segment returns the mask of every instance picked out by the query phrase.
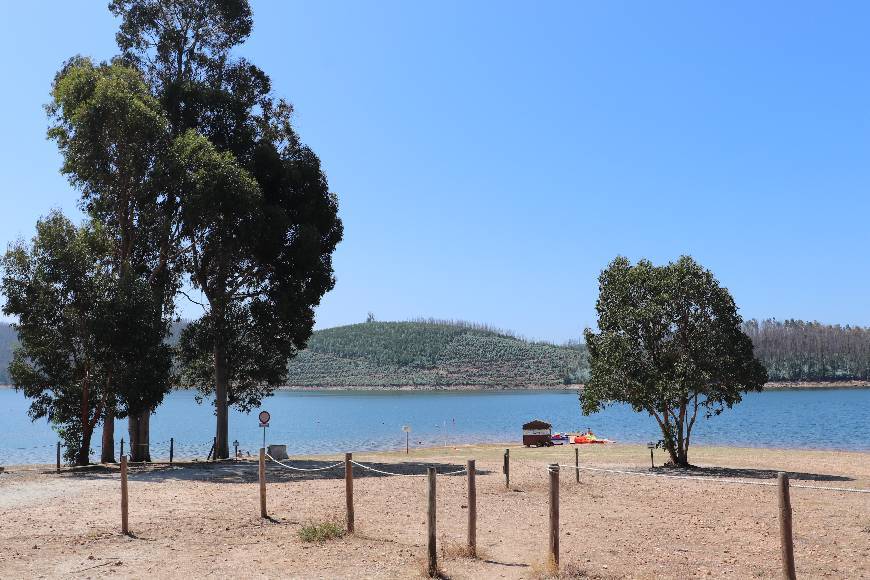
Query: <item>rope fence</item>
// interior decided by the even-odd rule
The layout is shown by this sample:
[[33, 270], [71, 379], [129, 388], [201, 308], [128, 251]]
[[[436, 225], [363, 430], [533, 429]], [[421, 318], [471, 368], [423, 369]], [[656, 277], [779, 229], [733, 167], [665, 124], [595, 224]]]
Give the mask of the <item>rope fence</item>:
[[[66, 464], [63, 450], [68, 448], [62, 441], [54, 443], [23, 447], [0, 448], [0, 470], [33, 471], [52, 465], [59, 471], [63, 466], [81, 468], [100, 463], [103, 447], [101, 443], [90, 446], [88, 456], [90, 464], [77, 466]], [[174, 437], [164, 440], [152, 441], [138, 445], [148, 448], [149, 462], [155, 463], [166, 462], [211, 459], [210, 455], [213, 450], [213, 441], [203, 442], [180, 441]], [[114, 446], [113, 453], [114, 463], [119, 464], [121, 456], [130, 455], [133, 445], [122, 436]], [[251, 450], [258, 449], [258, 444], [248, 441], [238, 447], [238, 457], [252, 457]], [[234, 450], [230, 448], [231, 458]]]
[[300, 472], [317, 472], [326, 471], [344, 465], [343, 461], [328, 466], [317, 468], [302, 468], [289, 465], [278, 460], [273, 457], [267, 453], [265, 453], [265, 457], [277, 464], [287, 469]]
[[[428, 473], [420, 474], [407, 474], [390, 472], [371, 467], [355, 461], [352, 461], [353, 464], [366, 470], [389, 476], [418, 477], [428, 477]], [[437, 475], [447, 476], [460, 474], [466, 472], [467, 468], [464, 468], [459, 470], [450, 472], [438, 473], [436, 472]]]

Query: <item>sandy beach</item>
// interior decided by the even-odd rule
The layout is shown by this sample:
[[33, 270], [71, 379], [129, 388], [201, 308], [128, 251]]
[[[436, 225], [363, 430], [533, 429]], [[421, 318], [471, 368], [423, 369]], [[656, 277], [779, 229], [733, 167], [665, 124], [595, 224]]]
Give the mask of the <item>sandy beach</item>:
[[[0, 477], [0, 577], [167, 578], [218, 576], [233, 578], [308, 577], [421, 577], [425, 546], [425, 477], [386, 476], [355, 468], [356, 535], [320, 543], [304, 543], [298, 535], [302, 524], [344, 519], [343, 470], [298, 474], [271, 463], [268, 468], [268, 503], [271, 520], [259, 519], [256, 462], [241, 461], [212, 464], [155, 465], [130, 469], [130, 537], [120, 534], [119, 469], [92, 468], [58, 474], [43, 466], [8, 468]], [[699, 447], [693, 449], [692, 462], [708, 467], [692, 474], [703, 479], [676, 479], [582, 470], [579, 485], [572, 469], [561, 472], [561, 549], [564, 577], [613, 578], [693, 577], [772, 578], [780, 574], [776, 492], [772, 486], [723, 482], [717, 478], [770, 484], [777, 470], [789, 471], [793, 485], [870, 489], [870, 454], [863, 453]], [[438, 534], [443, 572], [451, 578], [546, 578], [547, 521], [547, 462], [573, 463], [574, 448], [532, 449], [511, 446], [511, 485], [506, 489], [501, 471], [503, 446], [480, 446], [418, 450], [411, 453], [365, 453], [354, 459], [388, 472], [421, 473], [431, 463], [442, 473], [463, 468], [467, 458], [476, 458], [478, 467], [478, 559], [462, 557], [467, 517], [465, 475], [438, 477]], [[861, 578], [870, 576], [870, 495], [793, 487], [795, 551], [799, 577]], [[583, 466], [649, 474], [649, 451], [640, 445], [582, 446], [580, 455]], [[306, 467], [327, 466], [343, 458], [335, 456], [294, 459], [291, 464]]]

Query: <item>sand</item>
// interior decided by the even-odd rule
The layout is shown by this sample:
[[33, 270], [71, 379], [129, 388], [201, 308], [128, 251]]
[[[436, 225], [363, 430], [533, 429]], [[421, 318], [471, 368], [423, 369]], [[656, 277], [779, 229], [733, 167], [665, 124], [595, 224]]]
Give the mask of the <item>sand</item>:
[[[0, 477], [0, 577], [97, 578], [196, 578], [210, 576], [229, 578], [302, 577], [306, 578], [421, 577], [425, 547], [425, 478], [373, 475], [358, 469], [355, 481], [356, 535], [320, 543], [304, 543], [298, 536], [302, 524], [344, 518], [343, 470], [298, 475], [272, 464], [268, 469], [268, 507], [272, 520], [260, 520], [255, 462], [136, 467], [130, 471], [130, 537], [120, 534], [119, 470], [94, 468], [57, 474], [44, 467], [8, 468]], [[777, 469], [791, 472], [792, 484], [870, 489], [870, 453], [695, 447], [692, 462], [712, 468], [699, 470], [703, 481], [583, 471], [578, 485], [572, 469], [561, 472], [561, 560], [566, 578], [736, 577], [779, 577], [780, 565], [776, 489], [769, 486], [725, 484], [713, 477], [770, 483]], [[542, 450], [511, 446], [511, 486], [506, 490], [501, 470], [503, 446], [474, 446], [395, 453], [360, 453], [354, 458], [387, 470], [419, 473], [431, 462], [444, 472], [463, 468], [466, 457], [478, 459], [478, 559], [462, 557], [467, 515], [465, 475], [438, 477], [438, 534], [441, 569], [451, 578], [542, 578], [546, 572], [548, 498], [546, 463], [573, 463], [574, 446]], [[792, 488], [797, 573], [801, 578], [870, 578], [870, 494]], [[581, 447], [582, 465], [649, 473], [649, 454], [645, 447], [630, 445]], [[293, 465], [326, 466], [341, 457], [312, 457]]]

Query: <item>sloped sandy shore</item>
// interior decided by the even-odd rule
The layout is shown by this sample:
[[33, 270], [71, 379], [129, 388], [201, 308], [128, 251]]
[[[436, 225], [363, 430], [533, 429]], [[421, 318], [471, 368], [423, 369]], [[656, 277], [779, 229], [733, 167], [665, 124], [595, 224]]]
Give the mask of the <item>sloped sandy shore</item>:
[[[259, 519], [256, 463], [245, 461], [236, 463], [133, 467], [130, 476], [130, 537], [120, 535], [119, 470], [98, 468], [56, 474], [42, 467], [10, 468], [0, 478], [0, 577], [159, 578], [384, 577], [420, 577], [425, 546], [425, 478], [381, 475], [355, 468], [356, 535], [319, 544], [302, 543], [298, 534], [303, 523], [343, 519], [345, 503], [343, 469], [298, 475], [273, 464], [268, 467], [268, 503], [271, 520]], [[692, 462], [708, 467], [690, 475], [700, 479], [675, 479], [585, 470], [576, 484], [573, 469], [561, 472], [561, 560], [572, 577], [612, 578], [693, 577], [778, 577], [780, 573], [776, 490], [767, 484], [778, 470], [788, 471], [794, 485], [870, 489], [870, 454], [861, 453], [696, 447]], [[391, 472], [422, 473], [426, 465], [436, 464], [440, 473], [463, 468], [468, 457], [478, 459], [478, 560], [459, 555], [465, 537], [467, 510], [465, 475], [438, 477], [438, 533], [443, 571], [452, 578], [541, 578], [547, 545], [547, 462], [573, 463], [573, 446], [542, 450], [511, 447], [511, 486], [506, 490], [501, 470], [503, 446], [476, 446], [354, 456], [358, 461]], [[870, 578], [870, 494], [792, 488], [797, 573], [799, 577]], [[649, 474], [649, 451], [636, 445], [581, 447], [581, 465]], [[290, 462], [303, 467], [324, 467], [344, 458], [330, 456]], [[728, 484], [716, 478], [749, 482]]]

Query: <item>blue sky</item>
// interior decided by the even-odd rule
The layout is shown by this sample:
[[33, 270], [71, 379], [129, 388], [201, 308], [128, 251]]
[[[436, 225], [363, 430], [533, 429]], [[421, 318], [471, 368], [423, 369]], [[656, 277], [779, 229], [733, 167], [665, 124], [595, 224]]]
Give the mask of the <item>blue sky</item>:
[[[536, 338], [560, 341], [578, 336], [583, 327], [594, 323], [598, 273], [616, 254], [665, 262], [687, 252], [711, 269], [732, 292], [745, 317], [805, 318], [834, 323], [870, 324], [867, 222], [870, 208], [870, 35], [866, 34], [870, 5], [860, 2], [569, 2], [254, 2], [255, 31], [239, 52], [272, 75], [275, 93], [294, 102], [301, 137], [319, 154], [340, 202], [346, 237], [335, 255], [337, 285], [318, 308], [318, 327], [362, 321], [369, 310], [382, 320], [427, 316], [488, 322]], [[52, 77], [65, 59], [78, 53], [101, 59], [113, 56], [116, 25], [102, 1], [3, 4], [0, 38], [4, 77], [0, 98], [0, 244], [32, 235], [34, 220], [56, 207], [75, 215], [77, 195], [57, 172], [60, 162], [54, 144], [45, 140], [45, 105]], [[184, 315], [196, 316], [197, 308], [181, 303]]]

